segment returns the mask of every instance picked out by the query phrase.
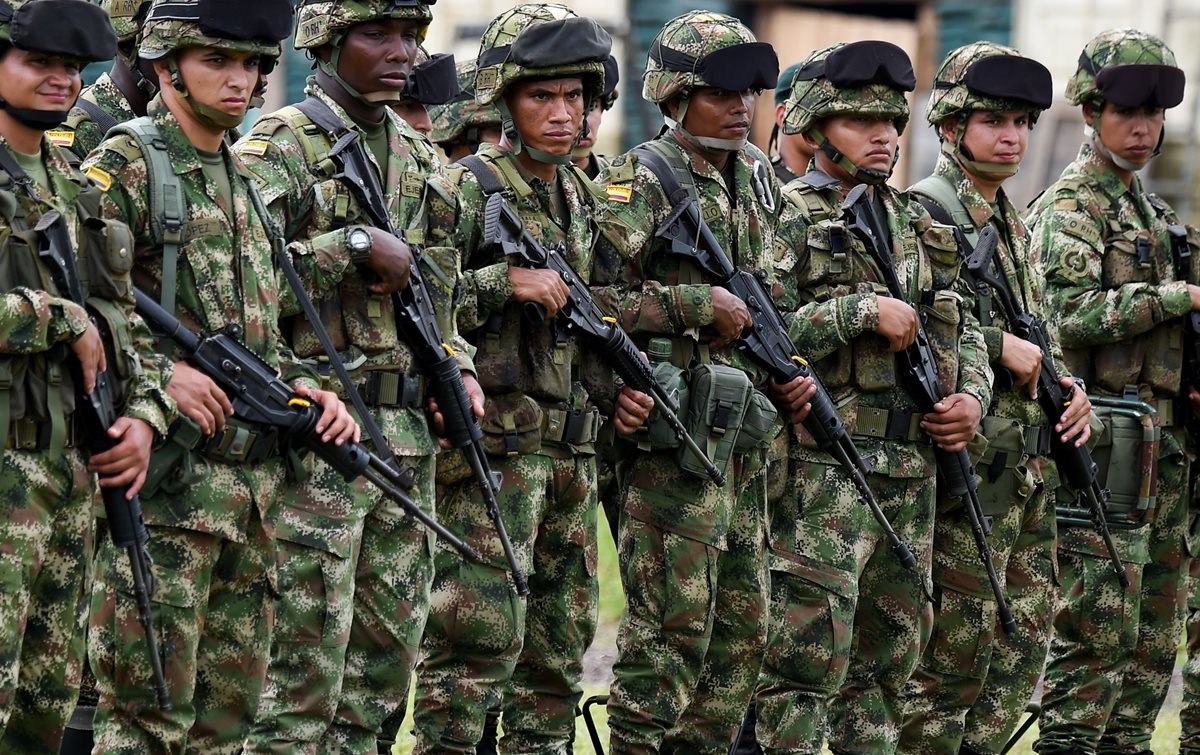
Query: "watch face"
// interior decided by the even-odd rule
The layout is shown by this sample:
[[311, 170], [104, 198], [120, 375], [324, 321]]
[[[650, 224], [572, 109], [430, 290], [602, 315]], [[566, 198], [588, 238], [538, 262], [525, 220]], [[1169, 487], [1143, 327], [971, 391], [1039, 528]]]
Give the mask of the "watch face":
[[366, 232], [360, 229], [356, 229], [351, 231], [348, 237], [348, 243], [351, 248], [356, 251], [364, 251], [370, 248], [371, 242], [370, 235]]

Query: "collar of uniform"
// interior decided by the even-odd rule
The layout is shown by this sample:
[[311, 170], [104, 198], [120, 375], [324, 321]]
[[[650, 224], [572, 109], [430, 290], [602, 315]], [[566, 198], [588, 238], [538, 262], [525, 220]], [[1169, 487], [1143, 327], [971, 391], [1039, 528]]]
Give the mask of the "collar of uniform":
[[960, 200], [977, 228], [982, 228], [991, 220], [994, 214], [991, 206], [978, 190], [974, 183], [958, 163], [943, 153], [939, 153], [935, 167], [934, 173], [946, 179], [953, 185]]
[[1138, 174], [1134, 173], [1130, 188], [1126, 188], [1106, 160], [1096, 152], [1090, 143], [1085, 141], [1081, 146], [1077, 158], [1083, 173], [1098, 184], [1102, 192], [1107, 196], [1115, 198], [1128, 191], [1136, 202], [1144, 196]]
[[[170, 163], [178, 176], [203, 169], [196, 149], [191, 143], [175, 116], [162, 101], [160, 95], [152, 99], [148, 106], [147, 115], [158, 130], [160, 136], [166, 145]], [[251, 174], [241, 161], [229, 148], [227, 141], [222, 140], [220, 151], [229, 157], [235, 172], [243, 178], [251, 179]]]
[[[679, 138], [674, 130], [668, 130], [666, 137], [681, 153], [690, 170], [694, 175], [715, 181], [725, 187], [725, 182], [721, 171], [706, 159], [701, 159], [693, 149]], [[745, 152], [744, 148], [736, 153], [730, 153], [730, 159], [741, 160]], [[728, 193], [732, 196], [734, 191], [734, 187], [726, 187]]]
[[[36, 192], [43, 203], [63, 213], [64, 209], [79, 195], [86, 180], [73, 169], [57, 147], [51, 143], [47, 137], [43, 135], [41, 146], [49, 180], [52, 184], [53, 191], [47, 192], [44, 187], [38, 186]], [[7, 140], [0, 134], [0, 148], [12, 151]], [[79, 182], [73, 181], [72, 176], [79, 176]]]

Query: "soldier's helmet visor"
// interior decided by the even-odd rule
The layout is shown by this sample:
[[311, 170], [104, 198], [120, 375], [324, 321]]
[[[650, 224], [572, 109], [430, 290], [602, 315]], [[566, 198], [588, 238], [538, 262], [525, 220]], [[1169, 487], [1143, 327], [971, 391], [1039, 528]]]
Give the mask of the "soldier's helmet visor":
[[[979, 60], [968, 67], [963, 80], [970, 91], [983, 97], [1027, 103], [1039, 110], [1049, 109], [1053, 99], [1053, 82], [1049, 70], [1039, 62], [1028, 58], [1009, 55], [994, 55]], [[941, 88], [955, 86], [952, 82], [937, 81], [934, 86]]]
[[602, 96], [606, 98], [614, 93], [619, 82], [619, 66], [615, 57], [610, 55], [604, 63], [604, 75], [605, 79]]
[[288, 37], [292, 29], [292, 5], [290, 0], [206, 0], [184, 0], [180, 2], [168, 2], [153, 6], [146, 21], [171, 20], [197, 23], [203, 32], [213, 37], [241, 41], [264, 41], [275, 45]]
[[455, 60], [452, 54], [438, 53], [433, 55], [426, 61], [414, 67], [406, 85], [404, 96], [413, 99], [426, 106], [444, 105], [452, 101], [462, 93], [457, 77]]
[[875, 84], [883, 85], [902, 91], [909, 92], [915, 89], [916, 80], [910, 59], [902, 49], [891, 43], [878, 40], [869, 40], [847, 44], [830, 53], [826, 58], [806, 64], [797, 74], [794, 81], [804, 81], [824, 77], [838, 89], [859, 88]]
[[101, 61], [113, 58], [117, 54], [116, 37], [106, 12], [98, 6], [73, 0], [37, 0], [23, 5], [15, 10], [7, 2], [0, 2], [0, 23], [10, 24], [10, 41], [18, 48], [62, 56], [84, 61]]
[[666, 46], [656, 40], [650, 51], [650, 56], [669, 71], [695, 74], [710, 86], [734, 92], [773, 89], [776, 85], [779, 73], [778, 58], [772, 46], [765, 42], [743, 43], [721, 48], [699, 58]]
[[1103, 67], [1096, 75], [1097, 87], [1105, 100], [1119, 107], [1154, 107], [1167, 109], [1178, 106], [1182, 102], [1185, 82], [1185, 72], [1177, 67], [1158, 64], [1123, 64]]
[[535, 24], [525, 28], [511, 45], [499, 46], [486, 51], [478, 58], [478, 67], [482, 68], [502, 62], [511, 62], [524, 68], [538, 69], [592, 62], [605, 62], [611, 51], [612, 41], [607, 31], [592, 19], [583, 17], [574, 17]]

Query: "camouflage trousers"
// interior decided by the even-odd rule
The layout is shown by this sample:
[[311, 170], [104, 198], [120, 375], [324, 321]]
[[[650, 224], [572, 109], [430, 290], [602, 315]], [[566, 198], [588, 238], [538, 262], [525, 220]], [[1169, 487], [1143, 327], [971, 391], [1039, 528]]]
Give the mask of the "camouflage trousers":
[[131, 571], [125, 554], [107, 541], [98, 550], [88, 638], [88, 660], [97, 680], [99, 699], [94, 728], [96, 752], [137, 755], [191, 752], [239, 753], [254, 718], [268, 663], [274, 614], [275, 542], [264, 529], [256, 507], [252, 506], [244, 542], [236, 542], [205, 532], [150, 525], [148, 546], [157, 585], [151, 597], [151, 611], [172, 708], [164, 712], [156, 704], [142, 626], [138, 621]]
[[0, 475], [0, 698], [0, 753], [59, 752], [64, 728], [79, 696], [87, 614], [87, 595], [94, 528], [92, 513], [93, 480], [80, 453], [67, 448], [56, 461], [44, 452], [4, 450]]
[[767, 753], [819, 753], [827, 733], [832, 747], [851, 752], [888, 752], [894, 749], [900, 723], [899, 693], [917, 663], [921, 641], [928, 635], [931, 616], [927, 592], [932, 542], [934, 481], [930, 478], [892, 478], [871, 474], [867, 481], [897, 532], [918, 559], [917, 573], [904, 568], [848, 477], [837, 465], [793, 459], [790, 464], [792, 486], [771, 510], [771, 615], [768, 646], [756, 693], [758, 741]]
[[[1180, 712], [1181, 733], [1180, 746], [1181, 755], [1200, 755], [1200, 557], [1200, 513], [1195, 512], [1195, 502], [1193, 504], [1187, 541], [1188, 554], [1191, 558], [1189, 573], [1188, 614], [1186, 626], [1187, 657], [1183, 672], [1183, 702]], [[1193, 502], [1197, 493], [1196, 480], [1193, 478]]]
[[598, 586], [595, 577], [597, 517], [595, 458], [591, 455], [536, 454], [491, 459], [493, 469], [504, 476], [498, 502], [519, 563], [528, 575], [530, 595], [520, 599], [513, 588], [505, 559], [475, 479], [449, 486], [438, 506], [444, 525], [482, 552], [485, 564], [469, 563], [456, 553], [441, 548], [436, 555], [430, 617], [421, 645], [414, 718], [417, 753], [444, 752], [473, 753], [482, 735], [486, 712], [502, 704], [503, 728], [502, 751], [513, 753], [568, 753], [574, 736], [575, 709], [581, 697], [582, 659], [595, 634], [598, 608]]
[[725, 754], [736, 735], [759, 672], [766, 639], [767, 583], [764, 540], [765, 474], [761, 471], [735, 482], [736, 500], [733, 507], [725, 551], [625, 515], [621, 520], [618, 551], [627, 604], [618, 633], [618, 656], [613, 669], [615, 678], [608, 705], [611, 754], [661, 752]]
[[969, 525], [961, 508], [938, 516], [935, 525], [933, 578], [935, 615], [933, 632], [917, 669], [905, 687], [904, 725], [897, 752], [940, 754], [965, 748], [968, 752], [995, 753], [1002, 750], [1033, 693], [1045, 662], [1053, 613], [1055, 520], [1051, 497], [1026, 464], [1004, 471], [1014, 477], [1008, 511], [994, 520], [989, 543], [994, 564], [1018, 629], [1009, 635], [999, 627], [996, 604]]

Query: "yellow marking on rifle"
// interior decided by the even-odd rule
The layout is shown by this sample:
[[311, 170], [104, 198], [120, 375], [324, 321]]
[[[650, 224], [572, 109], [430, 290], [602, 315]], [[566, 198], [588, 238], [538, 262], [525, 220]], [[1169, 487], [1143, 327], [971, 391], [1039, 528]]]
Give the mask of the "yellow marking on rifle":
[[441, 345], [448, 355], [452, 357], [456, 357], [456, 350], [452, 348], [449, 344], [443, 342]]
[[292, 397], [288, 402], [288, 406], [294, 406], [304, 408], [311, 407], [313, 403], [301, 397]]
[[793, 355], [792, 359], [798, 363], [804, 366], [808, 366], [809, 363], [801, 357], [797, 355]]
[[617, 321], [615, 317], [607, 316], [602, 318], [604, 322], [611, 324], [616, 324]]

